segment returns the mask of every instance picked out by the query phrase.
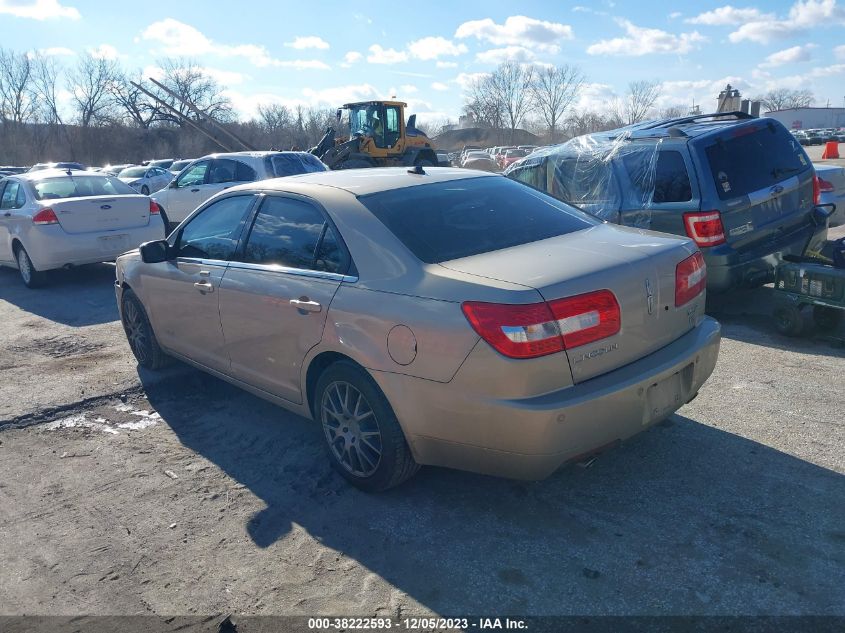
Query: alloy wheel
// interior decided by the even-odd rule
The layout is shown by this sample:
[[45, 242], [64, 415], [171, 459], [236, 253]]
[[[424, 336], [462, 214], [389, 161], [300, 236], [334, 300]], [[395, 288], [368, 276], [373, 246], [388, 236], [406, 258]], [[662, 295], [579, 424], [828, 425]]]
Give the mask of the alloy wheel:
[[337, 461], [351, 474], [357, 477], [369, 477], [376, 471], [381, 461], [383, 447], [381, 433], [376, 417], [370, 404], [361, 392], [348, 382], [337, 381], [329, 384], [323, 393], [321, 405], [321, 422], [331, 450]]
[[133, 300], [124, 302], [123, 318], [124, 328], [131, 348], [139, 362], [143, 363], [147, 357], [147, 343], [146, 326], [140, 311]]
[[20, 273], [22, 278], [27, 285], [31, 283], [32, 277], [32, 266], [28, 256], [25, 251], [21, 248], [18, 253], [18, 264]]

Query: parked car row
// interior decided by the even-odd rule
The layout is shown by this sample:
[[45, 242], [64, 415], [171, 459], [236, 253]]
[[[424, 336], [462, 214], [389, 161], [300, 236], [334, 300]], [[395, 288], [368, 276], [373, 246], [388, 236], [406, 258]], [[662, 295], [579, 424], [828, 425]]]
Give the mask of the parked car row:
[[802, 145], [808, 146], [813, 145], [821, 145], [828, 141], [845, 142], [845, 129], [838, 129], [831, 128], [827, 129], [790, 130], [791, 132], [799, 142]]

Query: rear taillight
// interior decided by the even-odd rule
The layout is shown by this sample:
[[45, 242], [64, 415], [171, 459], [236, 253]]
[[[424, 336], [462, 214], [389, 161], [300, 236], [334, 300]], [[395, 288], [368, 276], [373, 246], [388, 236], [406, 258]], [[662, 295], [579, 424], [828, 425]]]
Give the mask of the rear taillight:
[[621, 326], [621, 313], [615, 297], [608, 289], [549, 302], [520, 305], [477, 302], [466, 302], [462, 304], [462, 309], [471, 326], [486, 342], [503, 355], [513, 358], [534, 358], [576, 347], [608, 337], [618, 332]]
[[150, 199], [149, 210], [149, 212], [151, 215], [160, 213], [160, 208], [159, 206], [154, 200]]
[[726, 241], [724, 230], [719, 211], [709, 211], [707, 212], [694, 212], [684, 213], [683, 217], [686, 232], [688, 236], [694, 240], [699, 247], [710, 247], [722, 244]]
[[821, 191], [820, 180], [818, 176], [814, 173], [813, 178], [813, 201], [814, 205], [819, 205], [821, 201], [820, 198]]
[[834, 187], [832, 183], [828, 181], [821, 177], [817, 176], [818, 183], [819, 193], [830, 193], [834, 191]]
[[40, 225], [50, 225], [59, 223], [58, 219], [54, 211], [50, 208], [44, 208], [35, 214], [32, 219], [33, 224]]
[[682, 261], [676, 266], [675, 283], [675, 306], [678, 307], [684, 305], [697, 296], [703, 291], [706, 285], [706, 266], [702, 253], [698, 252]]

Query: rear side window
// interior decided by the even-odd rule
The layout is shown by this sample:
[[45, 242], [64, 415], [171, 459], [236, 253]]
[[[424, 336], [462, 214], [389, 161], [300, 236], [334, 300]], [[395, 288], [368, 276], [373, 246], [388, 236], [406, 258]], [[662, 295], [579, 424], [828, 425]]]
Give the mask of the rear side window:
[[276, 177], [282, 177], [307, 173], [323, 171], [327, 170], [326, 165], [313, 155], [305, 153], [273, 154], [265, 158], [265, 166], [269, 174]]
[[600, 215], [605, 211], [618, 211], [620, 204], [620, 195], [616, 176], [613, 172], [612, 161], [589, 157], [584, 159], [574, 158], [566, 158], [559, 161], [555, 167], [550, 193], [555, 197], [575, 205], [588, 207], [593, 214]]
[[545, 163], [534, 164], [522, 166], [507, 173], [508, 177], [528, 185], [539, 190], [544, 190], [546, 186], [546, 170]]
[[593, 226], [599, 221], [549, 196], [506, 178], [496, 177], [479, 177], [397, 189], [364, 196], [359, 199], [417, 258], [426, 263], [436, 263], [503, 249], [566, 234]]
[[50, 178], [34, 182], [35, 198], [39, 200], [61, 199], [94, 196], [135, 195], [136, 191], [115, 177], [91, 176], [67, 176], [56, 178]]
[[809, 168], [809, 163], [801, 146], [784, 127], [774, 123], [769, 123], [761, 125], [733, 127], [716, 139], [714, 143], [706, 147], [705, 151], [719, 197], [725, 199], [741, 196], [769, 187], [788, 179]]
[[17, 209], [22, 207], [25, 202], [25, 198], [22, 187], [19, 182], [13, 181], [9, 181], [2, 193], [2, 198], [0, 198], [0, 209], [5, 210]]
[[344, 272], [346, 259], [344, 251], [340, 248], [333, 230], [319, 210], [310, 204], [300, 200], [268, 195], [257, 214], [245, 247], [243, 261], [251, 263], [283, 266], [293, 268], [334, 272]]
[[623, 156], [622, 160], [632, 185], [639, 194], [638, 198], [645, 203], [651, 202], [655, 204], [690, 201], [692, 197], [689, 175], [683, 157], [680, 152], [672, 150], [663, 150], [656, 152], [650, 150], [631, 153]]

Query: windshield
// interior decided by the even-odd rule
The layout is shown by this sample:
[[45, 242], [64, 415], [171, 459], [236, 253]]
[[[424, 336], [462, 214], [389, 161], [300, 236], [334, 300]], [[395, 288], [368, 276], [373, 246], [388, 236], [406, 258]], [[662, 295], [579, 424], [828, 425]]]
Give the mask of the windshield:
[[784, 127], [770, 123], [755, 127], [749, 126], [731, 128], [726, 135], [721, 135], [705, 150], [718, 194], [722, 200], [745, 195], [774, 185], [790, 178], [811, 167], [801, 146]]
[[362, 196], [359, 200], [420, 260], [427, 263], [436, 263], [503, 249], [566, 234], [596, 225], [599, 221], [545, 194], [512, 180], [498, 177], [480, 177], [403, 188]]
[[181, 171], [185, 167], [193, 161], [189, 160], [184, 160], [182, 161], [177, 161], [172, 164], [170, 168], [171, 171]]
[[115, 177], [91, 176], [69, 176], [57, 178], [49, 178], [33, 183], [36, 200], [43, 200], [74, 198], [92, 196], [137, 195], [137, 192]]
[[143, 177], [147, 171], [147, 167], [134, 167], [125, 169], [119, 172], [118, 177], [123, 178], [134, 178]]
[[382, 126], [379, 113], [379, 107], [374, 105], [354, 106], [349, 109], [349, 114], [350, 130], [351, 134], [361, 133], [367, 136], [374, 136]]

